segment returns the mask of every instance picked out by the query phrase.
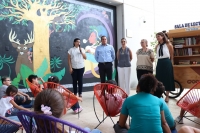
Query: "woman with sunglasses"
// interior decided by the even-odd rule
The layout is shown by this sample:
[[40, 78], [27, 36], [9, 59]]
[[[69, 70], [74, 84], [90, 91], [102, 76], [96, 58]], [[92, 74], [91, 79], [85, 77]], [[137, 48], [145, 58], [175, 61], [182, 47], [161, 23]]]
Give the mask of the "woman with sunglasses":
[[118, 68], [118, 79], [120, 88], [122, 88], [127, 94], [128, 96], [130, 92], [130, 80], [131, 68], [132, 52], [127, 46], [126, 47], [127, 42], [125, 38], [122, 38], [121, 41], [122, 46], [117, 52]]
[[136, 68], [137, 72], [137, 76], [138, 82], [143, 74], [147, 74], [149, 73], [153, 74], [153, 68], [154, 54], [153, 50], [148, 48], [148, 43], [146, 39], [142, 39], [141, 42], [141, 46], [142, 48], [137, 50], [136, 54], [137, 56], [137, 66]]

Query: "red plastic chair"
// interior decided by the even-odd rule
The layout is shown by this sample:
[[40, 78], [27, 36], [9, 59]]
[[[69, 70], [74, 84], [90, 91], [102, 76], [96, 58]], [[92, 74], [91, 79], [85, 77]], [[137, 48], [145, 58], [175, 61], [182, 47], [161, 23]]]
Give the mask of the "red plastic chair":
[[64, 87], [59, 84], [51, 82], [45, 82], [44, 89], [54, 89], [60, 92], [63, 96], [66, 102], [66, 108], [71, 108], [74, 104], [78, 102], [78, 98], [70, 91]]
[[[190, 117], [196, 117], [200, 118], [200, 89], [196, 89], [195, 87], [200, 84], [200, 82], [198, 82], [177, 102], [177, 105], [182, 109], [186, 111], [183, 117], [198, 124], [200, 124], [200, 123], [197, 122], [192, 120], [192, 119], [187, 118]], [[188, 112], [194, 116], [186, 116], [186, 115]]]
[[26, 80], [26, 81], [34, 97], [36, 97], [38, 93], [40, 93], [42, 91], [38, 86], [33, 84], [27, 79]]
[[109, 116], [113, 123], [114, 125], [114, 123], [111, 117], [114, 117], [118, 115], [119, 114], [122, 107], [122, 105], [124, 101], [128, 96], [121, 88], [115, 85], [107, 83], [102, 83], [94, 86], [94, 95], [97, 99], [106, 115], [106, 116], [101, 122], [98, 117], [95, 110], [94, 100], [93, 98], [93, 103], [95, 114], [99, 122], [99, 123], [96, 128]]

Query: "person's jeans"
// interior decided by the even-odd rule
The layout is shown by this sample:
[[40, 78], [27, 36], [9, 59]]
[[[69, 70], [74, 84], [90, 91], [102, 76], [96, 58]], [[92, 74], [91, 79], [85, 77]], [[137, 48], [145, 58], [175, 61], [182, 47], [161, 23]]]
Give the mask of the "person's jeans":
[[128, 129], [124, 128], [122, 128], [118, 123], [113, 126], [113, 127], [115, 131], [115, 133], [128, 133]]
[[77, 84], [79, 88], [79, 95], [83, 94], [82, 93], [83, 83], [83, 75], [85, 68], [75, 69], [73, 67], [73, 71], [71, 75], [72, 76], [73, 84], [73, 90], [75, 95], [77, 95]]
[[11, 114], [6, 113], [5, 116], [5, 117], [16, 116], [18, 115], [16, 114], [20, 111], [16, 108], [12, 108], [11, 113]]
[[78, 101], [77, 103], [72, 106], [71, 109], [74, 111], [79, 108], [80, 108]]
[[20, 122], [20, 121], [17, 116], [8, 116], [10, 117], [6, 117], [9, 119], [15, 121]]

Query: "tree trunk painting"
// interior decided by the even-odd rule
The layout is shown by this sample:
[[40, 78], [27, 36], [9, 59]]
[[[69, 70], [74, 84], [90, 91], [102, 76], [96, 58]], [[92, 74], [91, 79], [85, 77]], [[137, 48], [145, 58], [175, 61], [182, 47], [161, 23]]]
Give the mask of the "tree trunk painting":
[[[34, 32], [38, 34], [35, 34], [35, 42], [33, 46], [33, 53], [35, 53], [35, 55], [33, 55], [33, 60], [34, 64], [33, 69], [35, 71], [39, 68], [41, 64], [45, 57], [47, 60], [49, 64], [50, 60], [49, 49], [49, 27], [46, 23], [45, 21], [40, 20], [36, 21], [37, 19], [33, 21], [34, 25]], [[50, 65], [48, 64], [48, 68], [46, 72], [46, 73], [50, 73]], [[40, 24], [37, 24], [38, 23]]]
[[69, 5], [65, 2], [63, 2], [59, 0], [10, 0], [3, 0], [2, 4], [0, 9], [4, 9], [4, 11], [0, 16], [0, 20], [4, 20], [5, 18], [12, 19], [14, 20], [13, 24], [18, 24], [27, 22], [28, 20], [33, 22], [34, 27], [33, 31], [35, 35], [33, 49], [33, 72], [37, 71], [37, 70], [42, 63], [42, 61], [46, 58], [48, 62], [48, 68], [45, 73], [50, 73], [50, 65], [49, 44], [49, 24], [51, 24], [52, 23], [54, 27], [58, 25], [60, 27], [62, 27], [62, 25], [73, 25], [69, 27], [74, 28], [74, 14], [72, 9], [71, 11], [68, 9]]

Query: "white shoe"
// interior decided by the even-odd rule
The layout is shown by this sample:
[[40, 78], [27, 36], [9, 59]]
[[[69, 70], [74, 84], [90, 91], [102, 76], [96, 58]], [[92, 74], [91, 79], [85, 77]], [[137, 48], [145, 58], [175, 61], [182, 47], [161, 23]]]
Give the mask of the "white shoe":
[[183, 117], [182, 119], [179, 115], [175, 120], [176, 122], [180, 124], [184, 124], [183, 121]]

